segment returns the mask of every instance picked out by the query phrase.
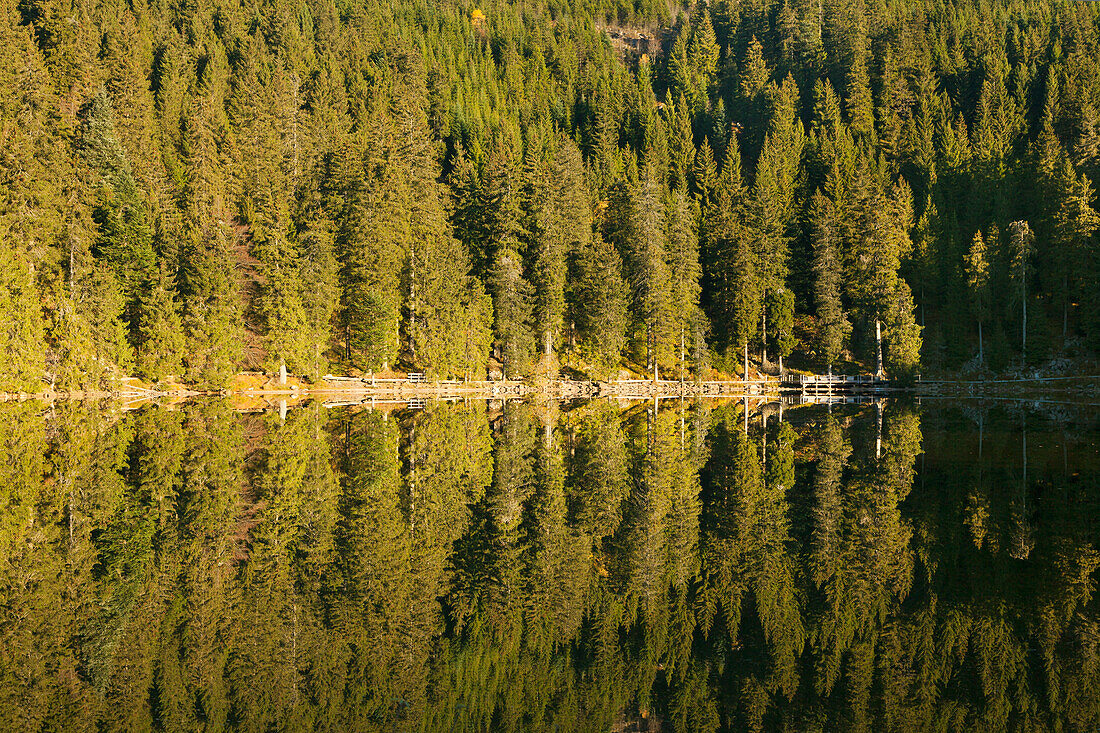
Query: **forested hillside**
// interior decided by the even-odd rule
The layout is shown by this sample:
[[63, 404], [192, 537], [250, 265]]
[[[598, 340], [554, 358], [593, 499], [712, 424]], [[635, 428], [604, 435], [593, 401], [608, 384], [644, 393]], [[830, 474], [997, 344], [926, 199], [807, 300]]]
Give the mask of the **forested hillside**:
[[304, 375], [408, 366], [439, 376], [483, 377], [492, 354], [510, 377], [561, 363], [601, 377], [621, 369], [690, 376], [711, 365], [735, 373], [747, 347], [755, 360], [790, 356], [820, 368], [849, 359], [897, 375], [984, 362], [992, 368], [1088, 353], [1100, 342], [1100, 262], [1093, 183], [1100, 171], [1100, 13], [1095, 4], [985, 0], [718, 0], [685, 8], [604, 0], [495, 2], [392, 0], [0, 1], [0, 388], [94, 387], [122, 374], [218, 386], [239, 369], [286, 367]]

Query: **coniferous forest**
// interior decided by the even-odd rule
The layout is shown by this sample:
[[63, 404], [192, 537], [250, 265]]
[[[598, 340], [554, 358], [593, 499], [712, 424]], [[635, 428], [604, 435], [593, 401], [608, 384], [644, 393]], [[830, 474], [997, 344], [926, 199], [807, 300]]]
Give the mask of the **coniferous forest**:
[[491, 356], [507, 377], [531, 376], [544, 364], [567, 366], [590, 375], [738, 373], [746, 349], [754, 361], [875, 369], [880, 361], [892, 376], [984, 365], [992, 370], [1092, 353], [1100, 342], [1100, 260], [1093, 184], [1100, 171], [1100, 11], [1094, 3], [1010, 0], [713, 0], [683, 7], [644, 0], [517, 1], [419, 0], [0, 1], [0, 389], [98, 388], [125, 374], [219, 387], [238, 371], [280, 367], [313, 379], [326, 373], [415, 368], [437, 377], [484, 378]]

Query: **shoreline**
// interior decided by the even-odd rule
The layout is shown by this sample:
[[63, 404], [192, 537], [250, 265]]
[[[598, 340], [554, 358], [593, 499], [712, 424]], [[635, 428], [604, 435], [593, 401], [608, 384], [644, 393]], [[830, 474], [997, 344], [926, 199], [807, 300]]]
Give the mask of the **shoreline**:
[[337, 380], [325, 380], [319, 386], [291, 384], [253, 388], [213, 390], [140, 388], [134, 387], [111, 390], [57, 390], [34, 393], [20, 392], [0, 392], [0, 401], [122, 400], [218, 398], [235, 397], [277, 398], [338, 397], [435, 399], [446, 398], [515, 398], [538, 397], [554, 399], [573, 399], [607, 397], [627, 398], [766, 395], [777, 395], [782, 391], [779, 379], [714, 381], [706, 382], [660, 380], [621, 380], [489, 381], [479, 382], [445, 381], [380, 380], [341, 378]]
[[[636, 399], [689, 397], [724, 397], [798, 395], [800, 391], [774, 377], [752, 380], [691, 381], [626, 379], [622, 380], [507, 380], [487, 381], [380, 379], [329, 376], [316, 385], [300, 383], [293, 379], [285, 385], [276, 383], [277, 377], [271, 377], [262, 386], [202, 391], [179, 384], [167, 389], [129, 385], [115, 390], [49, 390], [41, 392], [0, 392], [0, 402], [37, 400], [45, 402], [113, 400], [127, 402], [167, 399], [186, 400], [203, 398], [284, 399], [295, 402], [309, 398], [330, 401], [341, 397], [385, 401], [476, 398], [481, 399], [513, 399], [534, 398], [562, 400], [603, 398]], [[900, 394], [954, 398], [1006, 397], [1020, 394], [1021, 389], [1032, 395], [1100, 396], [1100, 377], [1077, 376], [986, 380], [938, 379], [921, 380], [908, 385], [877, 385], [873, 388], [833, 393], [836, 397]]]

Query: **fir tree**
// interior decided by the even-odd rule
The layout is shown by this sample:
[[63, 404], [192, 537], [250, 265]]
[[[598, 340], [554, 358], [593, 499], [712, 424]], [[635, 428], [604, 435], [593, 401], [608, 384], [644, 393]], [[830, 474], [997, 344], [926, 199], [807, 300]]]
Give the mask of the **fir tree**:
[[812, 237], [814, 253], [815, 295], [818, 341], [815, 347], [821, 359], [831, 368], [844, 349], [851, 327], [844, 310], [841, 295], [842, 276], [839, 246], [840, 227], [835, 219], [835, 209], [831, 201], [817, 191], [813, 198], [811, 212]]
[[204, 246], [188, 252], [187, 286], [183, 312], [184, 331], [188, 340], [183, 362], [187, 378], [195, 383], [221, 387], [234, 372], [240, 346], [240, 325], [230, 260], [225, 233], [219, 228], [213, 235], [213, 239]]
[[1011, 277], [1015, 286], [1016, 296], [1020, 301], [1022, 318], [1021, 333], [1021, 352], [1024, 360], [1027, 360], [1027, 338], [1028, 330], [1027, 319], [1029, 270], [1032, 266], [1031, 260], [1035, 237], [1027, 221], [1016, 221], [1009, 225], [1009, 245]]
[[986, 253], [986, 246], [980, 231], [974, 235], [965, 263], [965, 269], [978, 328], [979, 362], [985, 363], [982, 333], [983, 322], [988, 315], [989, 305], [989, 264]]
[[183, 328], [178, 306], [173, 297], [174, 283], [163, 267], [141, 302], [140, 338], [137, 356], [138, 374], [158, 382], [169, 376], [182, 376], [182, 362], [185, 346]]
[[402, 298], [401, 273], [411, 243], [410, 214], [412, 194], [400, 169], [389, 162], [389, 147], [397, 142], [384, 136], [394, 133], [390, 119], [382, 119], [369, 134], [361, 163], [352, 160], [345, 187], [345, 205], [336, 239], [341, 268], [341, 323], [346, 358], [366, 369], [385, 369], [396, 362], [398, 356]]
[[669, 278], [666, 250], [665, 214], [660, 183], [648, 168], [635, 178], [631, 177], [617, 187], [608, 216], [608, 238], [615, 243], [622, 256], [626, 278], [631, 290], [631, 310], [634, 320], [632, 344], [636, 360], [643, 365], [647, 373], [659, 377], [659, 371], [672, 363], [672, 326], [669, 295]]
[[1083, 276], [1089, 272], [1086, 243], [1100, 227], [1100, 215], [1092, 208], [1093, 192], [1089, 179], [1083, 175], [1078, 176], [1069, 160], [1064, 161], [1057, 175], [1056, 197], [1057, 207], [1053, 216], [1050, 247], [1053, 254], [1052, 270], [1061, 275], [1061, 282], [1057, 285], [1055, 301], [1061, 305], [1062, 327], [1062, 339], [1068, 336], [1070, 303], [1087, 299], [1090, 295], [1081, 285]]
[[327, 350], [333, 333], [332, 320], [338, 306], [338, 263], [335, 256], [333, 239], [328, 221], [322, 220], [308, 222], [305, 230], [298, 234], [301, 257], [298, 264], [301, 298], [304, 313], [302, 341], [303, 349], [301, 369], [315, 381], [325, 372]]
[[94, 390], [117, 387], [121, 379], [132, 364], [133, 354], [127, 338], [127, 330], [122, 320], [126, 305], [113, 272], [102, 267], [94, 267], [76, 280], [61, 309], [54, 336], [59, 346], [60, 360], [57, 382], [64, 388]]
[[745, 224], [744, 201], [745, 196], [741, 179], [739, 150], [731, 145], [718, 182], [712, 202], [704, 213], [707, 271], [709, 283], [711, 320], [714, 326], [717, 345], [736, 363], [738, 351], [744, 351], [747, 371], [747, 352], [749, 340], [754, 336], [760, 323], [760, 313], [763, 294], [758, 274], [758, 264], [753, 231]]
[[23, 253], [9, 243], [0, 249], [0, 312], [4, 313], [4, 326], [0, 330], [0, 389], [11, 390], [37, 391], [45, 368], [43, 344], [44, 334], [40, 306], [34, 282], [34, 270]]
[[83, 111], [80, 148], [82, 158], [100, 179], [98, 200], [92, 214], [99, 232], [93, 250], [95, 257], [113, 269], [122, 287], [132, 328], [136, 330], [137, 301], [147, 278], [152, 274], [154, 259], [151, 232], [147, 224], [145, 206], [139, 196], [126, 153], [117, 138], [111, 105], [105, 91], [101, 89]]
[[679, 378], [685, 378], [685, 360], [693, 341], [697, 336], [702, 317], [699, 303], [702, 271], [699, 260], [699, 236], [695, 224], [697, 216], [685, 185], [672, 190], [666, 206], [667, 264], [670, 280], [670, 300], [672, 304], [672, 318], [678, 344], [679, 364]]
[[767, 294], [765, 306], [772, 338], [771, 342], [778, 358], [780, 373], [783, 368], [783, 359], [791, 354], [796, 344], [794, 329], [795, 304], [793, 291], [786, 288], [774, 288]]
[[536, 294], [535, 321], [542, 345], [542, 354], [549, 357], [553, 348], [560, 343], [565, 305], [565, 286], [567, 257], [586, 245], [591, 236], [591, 224], [588, 199], [584, 184], [580, 153], [572, 141], [563, 137], [558, 140], [553, 162], [550, 167], [546, 189], [539, 192], [542, 200], [537, 222], [532, 283]]
[[494, 304], [496, 347], [507, 374], [517, 376], [525, 373], [530, 364], [536, 345], [532, 329], [532, 294], [530, 285], [524, 277], [521, 258], [517, 252], [509, 247], [503, 245], [496, 252], [489, 282]]
[[847, 76], [846, 91], [846, 106], [849, 128], [856, 141], [871, 147], [876, 143], [874, 121], [874, 106], [868, 70], [868, 59], [869, 51], [866, 47], [867, 39], [858, 39]]
[[490, 154], [482, 195], [482, 215], [486, 221], [487, 251], [491, 253], [491, 269], [487, 278], [488, 289], [493, 298], [495, 348], [507, 374], [518, 376], [526, 374], [538, 346], [534, 330], [534, 292], [525, 270], [522, 254], [528, 234], [523, 227], [516, 177], [506, 143], [500, 142]]
[[670, 165], [670, 187], [674, 189], [678, 187], [690, 189], [694, 178], [694, 168], [696, 153], [691, 115], [686, 99], [681, 96], [674, 102], [670, 100], [666, 109], [669, 131]]
[[597, 233], [590, 237], [587, 244], [579, 249], [571, 260], [568, 310], [570, 322], [576, 333], [578, 350], [595, 364], [597, 375], [614, 375], [619, 365], [625, 345], [628, 320], [629, 291], [622, 275], [622, 261], [616, 249]]

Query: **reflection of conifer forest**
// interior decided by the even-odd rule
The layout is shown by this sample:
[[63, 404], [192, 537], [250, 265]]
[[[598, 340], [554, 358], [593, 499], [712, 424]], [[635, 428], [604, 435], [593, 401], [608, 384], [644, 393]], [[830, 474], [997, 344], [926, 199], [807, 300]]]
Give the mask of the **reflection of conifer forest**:
[[443, 404], [392, 413], [304, 408], [287, 414], [239, 415], [218, 403], [118, 412], [27, 403], [0, 407], [0, 730], [606, 730], [648, 717], [676, 730], [1096, 730], [1100, 725], [1100, 608], [1093, 592], [1100, 560], [1100, 430], [1092, 417], [981, 409], [807, 408], [745, 421], [740, 405], [591, 403], [575, 406]]
[[221, 387], [238, 370], [287, 368], [300, 375], [413, 367], [434, 376], [532, 375], [541, 359], [601, 378], [625, 368], [676, 376], [713, 366], [733, 373], [744, 350], [771, 364], [791, 355], [816, 369], [850, 360], [904, 377], [920, 366], [953, 369], [971, 362], [993, 367], [1089, 353], [1100, 341], [1094, 180], [1100, 172], [1100, 14], [1095, 3], [1018, 0], [711, 0], [683, 6], [643, 0], [508, 0], [202, 1], [0, 0], [0, 390], [96, 388], [123, 374]]

